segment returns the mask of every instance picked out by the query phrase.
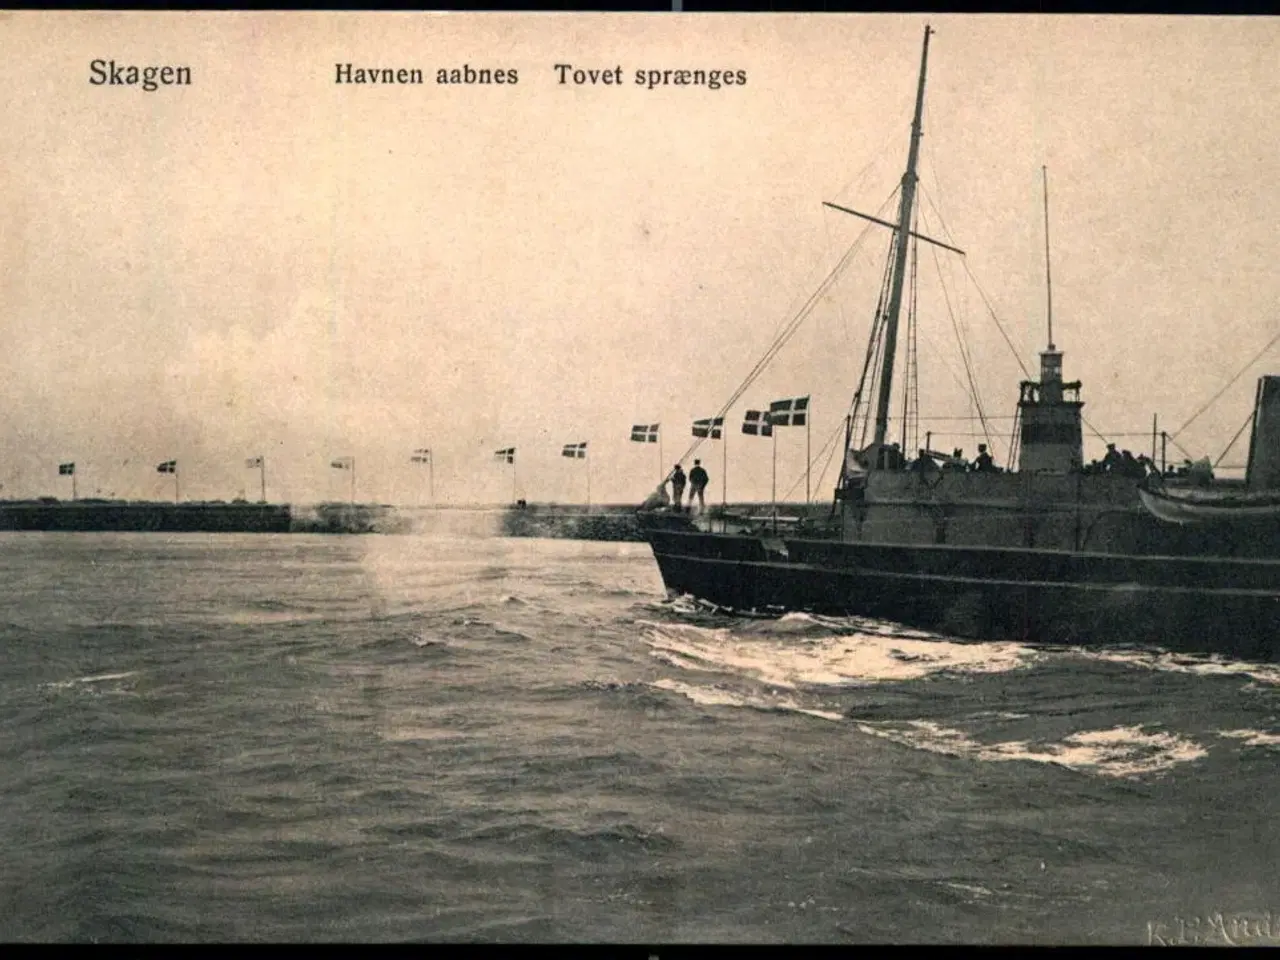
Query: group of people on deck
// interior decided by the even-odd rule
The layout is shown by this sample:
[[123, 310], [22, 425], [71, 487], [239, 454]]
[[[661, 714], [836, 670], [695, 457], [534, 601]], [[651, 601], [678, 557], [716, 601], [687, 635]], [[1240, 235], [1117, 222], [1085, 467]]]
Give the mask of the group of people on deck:
[[[985, 444], [979, 444], [977, 456], [971, 461], [964, 458], [962, 449], [956, 448], [950, 456], [935, 451], [922, 449], [918, 451], [918, 457], [914, 460], [907, 460], [898, 442], [894, 442], [880, 447], [877, 459], [879, 469], [888, 471], [905, 470], [916, 472], [923, 472], [939, 468], [946, 472], [970, 472], [993, 473], [1004, 472], [995, 463]], [[864, 451], [850, 453], [860, 470], [869, 469], [871, 447]]]
[[906, 469], [916, 472], [925, 472], [939, 467], [943, 472], [961, 472], [994, 473], [1004, 472], [995, 463], [985, 444], [979, 444], [977, 457], [971, 462], [964, 458], [962, 449], [956, 448], [950, 456], [922, 449], [918, 452], [918, 458], [908, 465]]
[[[706, 511], [705, 492], [710, 476], [697, 459], [687, 475], [679, 463], [641, 506], [641, 510], [656, 510], [667, 506], [672, 512], [693, 512], [695, 498], [701, 513]], [[921, 449], [917, 460], [905, 463], [897, 443], [881, 450], [881, 463], [890, 469], [905, 469], [922, 472], [940, 467], [944, 471], [991, 473], [1004, 472], [995, 463], [985, 444], [978, 444], [978, 454], [972, 462], [965, 460], [962, 449], [956, 449], [950, 457]], [[1115, 443], [1109, 443], [1102, 461], [1095, 460], [1081, 468], [1084, 474], [1114, 474], [1141, 479], [1151, 475], [1160, 476], [1160, 471], [1152, 459], [1144, 455], [1134, 456], [1129, 450], [1117, 451]], [[1189, 460], [1184, 468], [1170, 468], [1164, 476], [1189, 476], [1198, 480], [1198, 473], [1205, 471], [1212, 480], [1212, 472], [1207, 463], [1193, 465]], [[687, 505], [683, 495], [688, 488]]]
[[[641, 509], [652, 510], [667, 506], [674, 512], [693, 512], [695, 497], [699, 506], [699, 512], [705, 512], [705, 490], [709, 482], [709, 475], [696, 458], [693, 466], [686, 476], [680, 463], [676, 464], [668, 476], [642, 505]], [[684, 493], [687, 486], [689, 491], [687, 506], [684, 505]], [[667, 493], [667, 484], [671, 486], [671, 494]]]
[[1181, 465], [1168, 465], [1163, 472], [1151, 457], [1141, 454], [1135, 456], [1128, 450], [1117, 451], [1115, 443], [1108, 443], [1106, 452], [1101, 461], [1093, 461], [1081, 469], [1084, 474], [1115, 474], [1136, 479], [1144, 479], [1150, 477], [1183, 478], [1199, 484], [1207, 484], [1213, 480], [1213, 468], [1207, 457], [1195, 462], [1188, 459]]
[[1116, 443], [1108, 443], [1105, 453], [1101, 461], [1095, 460], [1082, 467], [1081, 472], [1087, 475], [1100, 474], [1114, 474], [1135, 479], [1143, 479], [1149, 476], [1160, 476], [1160, 470], [1151, 458], [1141, 454], [1135, 457], [1128, 449], [1117, 451]]

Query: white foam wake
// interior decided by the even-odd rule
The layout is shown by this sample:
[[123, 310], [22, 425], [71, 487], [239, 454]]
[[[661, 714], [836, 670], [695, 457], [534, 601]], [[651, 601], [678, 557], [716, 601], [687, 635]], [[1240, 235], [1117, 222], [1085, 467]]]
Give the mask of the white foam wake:
[[962, 731], [944, 727], [931, 721], [915, 720], [902, 723], [861, 721], [856, 724], [864, 733], [914, 748], [951, 756], [982, 761], [1027, 761], [1053, 764], [1077, 771], [1113, 777], [1131, 777], [1163, 772], [1183, 763], [1195, 761], [1207, 755], [1207, 751], [1194, 741], [1163, 731], [1148, 731], [1141, 725], [1077, 732], [1056, 743], [1032, 743], [1025, 741], [982, 743], [972, 739]]
[[713, 629], [694, 626], [644, 623], [648, 629], [644, 637], [654, 657], [684, 670], [729, 673], [749, 677], [770, 685], [794, 689], [800, 686], [856, 686], [917, 679], [939, 672], [996, 673], [1023, 668], [1039, 656], [1030, 648], [1012, 643], [962, 643], [860, 633], [816, 638], [754, 637], [724, 629]]
[[1209, 677], [1218, 676], [1245, 677], [1266, 685], [1280, 685], [1280, 665], [1229, 660], [1216, 655], [1175, 654], [1167, 652], [1089, 650], [1082, 648], [1073, 651], [1083, 658], [1103, 662], [1116, 663], [1149, 670]]
[[664, 678], [651, 683], [652, 687], [677, 693], [700, 705], [748, 708], [770, 711], [783, 711], [794, 712], [832, 721], [843, 721], [845, 716], [838, 712], [805, 707], [793, 699], [785, 696], [760, 694], [754, 696], [729, 690], [722, 687], [711, 687], [686, 684], [679, 681]]
[[1218, 731], [1219, 737], [1241, 740], [1245, 746], [1254, 747], [1269, 747], [1280, 746], [1280, 734], [1270, 733], [1249, 729], [1230, 730]]

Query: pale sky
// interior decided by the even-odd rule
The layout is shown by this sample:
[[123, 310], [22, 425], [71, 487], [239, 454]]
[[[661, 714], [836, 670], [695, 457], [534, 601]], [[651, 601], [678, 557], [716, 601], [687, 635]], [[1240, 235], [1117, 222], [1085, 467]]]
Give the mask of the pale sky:
[[[436, 496], [457, 503], [507, 500], [513, 478], [491, 453], [515, 445], [522, 496], [535, 500], [585, 498], [587, 465], [560, 457], [562, 444], [588, 440], [592, 501], [640, 501], [658, 480], [658, 450], [628, 441], [631, 424], [661, 422], [666, 468], [690, 445], [690, 421], [716, 412], [865, 225], [821, 205], [823, 200], [876, 212], [902, 177], [924, 25], [932, 25], [921, 177], [927, 233], [942, 234], [936, 208], [1029, 369], [1046, 339], [1041, 165], [1049, 166], [1055, 338], [1093, 426], [1136, 452], [1149, 451], [1152, 413], [1173, 432], [1280, 331], [1277, 261], [1280, 169], [1280, 23], [1263, 18], [1037, 16], [189, 13], [2, 13], [0, 111], [1, 496], [71, 493], [56, 464], [75, 460], [81, 496], [169, 497], [173, 487], [154, 465], [176, 457], [186, 497], [258, 496], [244, 458], [266, 454], [269, 498], [300, 503], [348, 495], [331, 458], [355, 456], [359, 499], [411, 504], [426, 496], [426, 473], [408, 461], [414, 447], [434, 449]], [[785, 397], [812, 395], [814, 454], [841, 426], [861, 370], [890, 232], [876, 226], [848, 272], [728, 416], [730, 500], [770, 498], [770, 443], [740, 434], [742, 411]], [[949, 253], [920, 260], [920, 405], [936, 448], [977, 447], [956, 418], [970, 416], [950, 299], [1003, 457], [1022, 374], [959, 258]], [[1258, 375], [1280, 372], [1280, 349], [1272, 349], [1178, 439], [1191, 454], [1216, 458], [1250, 413]], [[155, 91], [89, 84], [91, 59], [191, 67], [193, 85]], [[644, 88], [633, 83], [636, 69], [745, 70], [746, 86]], [[423, 69], [427, 83], [391, 88], [334, 84], [335, 63]], [[804, 430], [778, 434], [778, 493], [803, 496]], [[463, 66], [516, 69], [516, 85], [438, 86], [435, 71]], [[560, 86], [554, 64], [622, 69], [623, 86]], [[719, 499], [722, 450], [700, 448]], [[1223, 462], [1244, 463], [1247, 432]], [[830, 498], [831, 470], [816, 496]]]

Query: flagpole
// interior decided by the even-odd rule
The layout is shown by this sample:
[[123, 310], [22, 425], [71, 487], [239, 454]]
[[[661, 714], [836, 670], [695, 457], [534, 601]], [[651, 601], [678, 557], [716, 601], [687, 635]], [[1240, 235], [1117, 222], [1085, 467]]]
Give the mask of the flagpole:
[[174, 466], [175, 498], [175, 503], [180, 502], [179, 487], [179, 475], [176, 460]]
[[350, 503], [354, 506], [355, 500], [356, 466], [356, 459], [352, 455], [351, 460]]
[[722, 508], [727, 509], [727, 438], [730, 432], [722, 426]]
[[428, 453], [429, 483], [429, 489], [431, 505], [435, 506], [434, 485], [434, 453]]
[[811, 408], [808, 408], [806, 415], [806, 504], [811, 503]]
[[591, 499], [591, 460], [587, 455], [584, 449], [584, 456], [586, 472], [586, 485], [587, 489], [586, 498], [586, 505], [587, 511], [589, 514]]
[[777, 530], [777, 512], [776, 489], [776, 448], [777, 432], [776, 427], [771, 430], [772, 448], [772, 481], [771, 502], [774, 532], [776, 536]]
[[261, 490], [261, 501], [265, 504], [267, 499], [265, 493], [265, 454], [259, 458]]
[[77, 490], [75, 468], [73, 463], [71, 477], [72, 475], [73, 498], [72, 496], [73, 501], [77, 499]]

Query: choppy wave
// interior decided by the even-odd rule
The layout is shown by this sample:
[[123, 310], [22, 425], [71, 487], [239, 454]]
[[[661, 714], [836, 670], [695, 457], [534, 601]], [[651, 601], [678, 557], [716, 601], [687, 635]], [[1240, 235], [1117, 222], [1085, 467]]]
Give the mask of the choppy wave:
[[1217, 735], [1224, 738], [1240, 740], [1246, 747], [1280, 747], [1280, 733], [1272, 733], [1251, 729], [1220, 730]]
[[1132, 777], [1168, 771], [1178, 765], [1192, 762], [1207, 756], [1207, 750], [1191, 739], [1164, 731], [1148, 731], [1142, 726], [1120, 726], [1105, 730], [1089, 730], [1072, 734], [1055, 743], [1040, 743], [1024, 741], [980, 742], [962, 731], [927, 720], [914, 720], [903, 723], [859, 721], [856, 725], [862, 732], [910, 747], [961, 758], [983, 761], [1026, 761], [1051, 764], [1077, 771], [1113, 777]]
[[692, 685], [665, 678], [652, 682], [652, 687], [680, 694], [697, 704], [707, 706], [721, 706], [744, 707], [767, 711], [783, 711], [800, 713], [827, 720], [840, 721], [845, 719], [843, 714], [836, 711], [816, 709], [802, 705], [794, 699], [776, 694], [739, 692], [722, 687]]
[[138, 671], [125, 671], [80, 677], [62, 681], [51, 682], [44, 685], [45, 689], [72, 689], [88, 685], [105, 683], [128, 679], [136, 676]]
[[1082, 648], [1073, 648], [1072, 652], [1083, 659], [1119, 664], [1156, 671], [1187, 674], [1204, 677], [1245, 677], [1262, 684], [1274, 686], [1280, 684], [1280, 665], [1276, 664], [1231, 660], [1218, 655], [1177, 654], [1163, 651], [1093, 650]]
[[1280, 745], [1273, 667], [1220, 660], [971, 643], [860, 618], [744, 617], [663, 599], [651, 556], [561, 542], [335, 537], [152, 538], [14, 537], [0, 553], [0, 575], [23, 585], [0, 596], [0, 798], [0, 836], [14, 882], [1, 882], [0, 940], [434, 940], [879, 942], [920, 937], [949, 942], [1138, 942], [1151, 903], [1190, 904], [1204, 888], [1265, 897], [1276, 848], [1267, 842], [1274, 752]]

